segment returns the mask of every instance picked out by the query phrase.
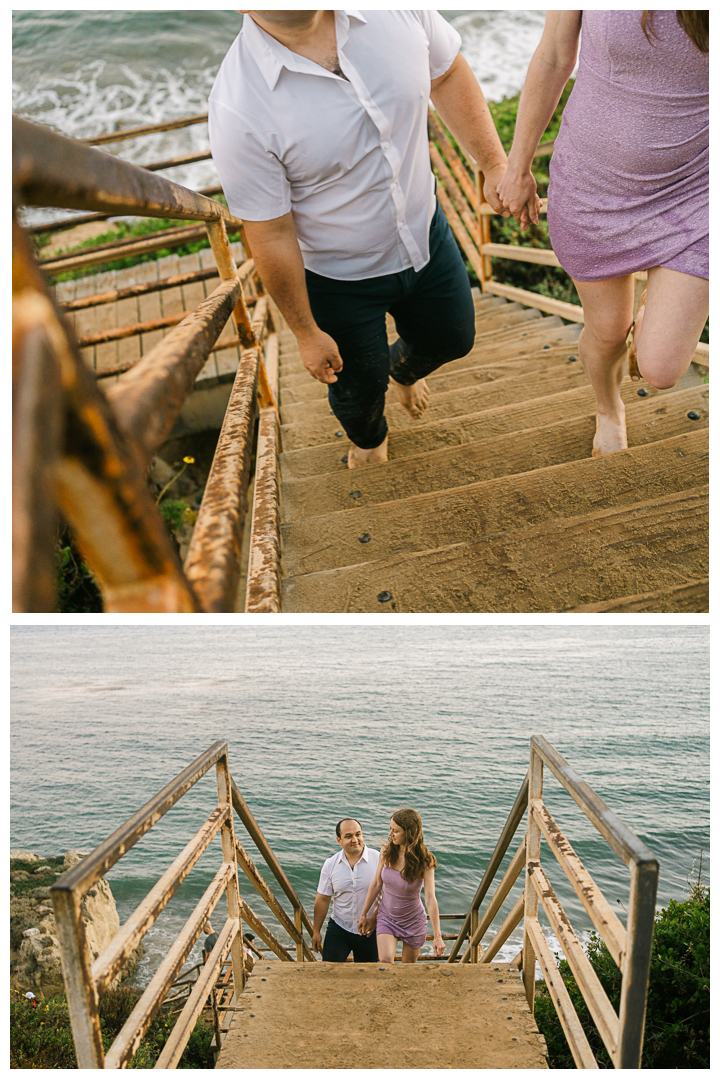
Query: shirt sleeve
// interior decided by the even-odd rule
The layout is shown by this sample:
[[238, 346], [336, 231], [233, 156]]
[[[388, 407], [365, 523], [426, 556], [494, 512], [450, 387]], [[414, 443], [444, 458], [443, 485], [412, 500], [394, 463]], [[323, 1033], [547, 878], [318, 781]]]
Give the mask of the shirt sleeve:
[[317, 892], [322, 895], [329, 896], [333, 896], [333, 890], [329, 864], [330, 859], [323, 864], [320, 876]]
[[432, 79], [436, 79], [445, 73], [454, 61], [460, 49], [462, 41], [458, 32], [435, 10], [419, 10], [415, 12], [426, 34], [429, 44], [430, 75]]
[[283, 165], [248, 124], [238, 115], [218, 101], [211, 99], [209, 105], [209, 136], [211, 152], [231, 213], [244, 220], [261, 221], [282, 217], [291, 210], [290, 186]]

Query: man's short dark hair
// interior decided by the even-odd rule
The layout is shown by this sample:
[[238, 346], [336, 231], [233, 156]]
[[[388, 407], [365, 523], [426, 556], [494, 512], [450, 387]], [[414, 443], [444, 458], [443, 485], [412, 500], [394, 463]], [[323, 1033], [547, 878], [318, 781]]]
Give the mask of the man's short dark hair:
[[345, 817], [338, 822], [336, 826], [336, 837], [339, 839], [341, 836], [341, 827], [344, 822], [351, 820], [357, 822], [362, 832], [362, 826], [360, 822], [356, 818], [352, 817]]

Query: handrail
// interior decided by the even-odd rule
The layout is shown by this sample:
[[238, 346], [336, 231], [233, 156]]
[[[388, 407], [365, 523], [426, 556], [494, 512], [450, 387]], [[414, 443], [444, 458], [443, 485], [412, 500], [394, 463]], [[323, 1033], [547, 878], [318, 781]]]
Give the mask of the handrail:
[[[50, 890], [55, 912], [71, 1024], [79, 1068], [125, 1068], [135, 1054], [148, 1027], [178, 983], [182, 966], [222, 895], [226, 895], [228, 915], [206, 965], [200, 971], [155, 1068], [175, 1068], [228, 955], [236, 1002], [245, 980], [241, 922], [245, 921], [281, 961], [292, 961], [294, 957], [238, 892], [238, 865], [296, 945], [297, 960], [316, 960], [303, 937], [302, 924], [288, 918], [235, 835], [233, 805], [239, 806], [253, 841], [259, 838], [264, 857], [288, 893], [296, 913], [304, 910], [230, 774], [227, 742], [217, 741], [185, 768], [88, 855], [59, 878]], [[124, 923], [100, 957], [91, 964], [81, 907], [84, 895], [215, 765], [219, 804]], [[98, 1013], [99, 997], [112, 986], [120, 971], [217, 834], [221, 835], [223, 861], [108, 1051], [103, 1052]]]
[[[100, 585], [106, 612], [235, 610], [255, 417], [259, 408], [276, 408], [261, 356], [264, 339], [275, 327], [252, 262], [238, 270], [229, 245], [227, 227], [242, 231], [242, 224], [222, 204], [135, 165], [16, 117], [13, 123], [13, 202], [197, 221], [209, 238], [222, 284], [195, 310], [189, 313], [105, 395], [96, 385], [16, 223], [13, 228], [14, 540], [14, 611], [53, 611], [55, 507], [69, 522], [79, 547]], [[165, 525], [147, 489], [145, 471], [149, 458], [165, 440], [230, 315], [235, 324], [241, 359], [228, 413], [225, 441], [221, 437], [188, 562], [183, 572]], [[134, 242], [51, 262], [52, 266], [102, 261], [137, 247]], [[255, 314], [251, 323], [241, 286], [251, 275], [256, 290]], [[138, 243], [148, 249], [165, 242], [157, 236]], [[232, 454], [223, 453], [232, 439]], [[180, 239], [184, 231], [169, 231]]]
[[[532, 736], [530, 746], [530, 767], [448, 960], [455, 961], [464, 940], [468, 938], [460, 963], [489, 963], [519, 924], [523, 922], [523, 947], [518, 959], [530, 1008], [534, 1009], [536, 960], [539, 964], [578, 1069], [599, 1067], [554, 960], [538, 918], [539, 904], [543, 907], [615, 1068], [636, 1068], [640, 1067], [659, 864], [640, 839], [628, 828], [543, 736]], [[543, 801], [543, 766], [547, 766], [630, 871], [630, 896], [626, 928], [618, 918]], [[543, 837], [620, 970], [622, 979], [619, 1016], [614, 1010], [550, 882], [541, 859], [541, 841]], [[526, 808], [528, 812], [526, 834], [481, 919], [478, 913], [479, 904], [486, 895]], [[481, 944], [524, 867], [525, 889], [484, 951]]]

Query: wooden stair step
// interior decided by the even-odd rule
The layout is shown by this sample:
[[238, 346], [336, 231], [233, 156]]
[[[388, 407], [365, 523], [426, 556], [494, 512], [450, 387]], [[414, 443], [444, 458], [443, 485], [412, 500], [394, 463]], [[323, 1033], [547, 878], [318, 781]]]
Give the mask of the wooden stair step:
[[[580, 363], [569, 364], [564, 360], [558, 363], [557, 358], [550, 358], [528, 367], [522, 360], [513, 362], [508, 366], [487, 366], [478, 370], [496, 377], [469, 381], [458, 373], [446, 376], [444, 380], [432, 384], [430, 402], [424, 418], [438, 419], [503, 404], [508, 400], [525, 400], [529, 397], [547, 396], [545, 392], [554, 393], [588, 381]], [[285, 407], [282, 412], [282, 425], [306, 424], [327, 419], [328, 415], [333, 416], [328, 400], [319, 400]], [[390, 388], [388, 392], [386, 414], [390, 428], [396, 430], [418, 424], [397, 401], [394, 390]], [[337, 426], [333, 417], [332, 428]], [[474, 369], [465, 369], [466, 374]]]
[[654, 592], [617, 598], [567, 609], [567, 612], [628, 613], [709, 613], [709, 578], [699, 581], [691, 581]]
[[[559, 317], [553, 316], [523, 323], [503, 331], [496, 331], [477, 337], [470, 355], [485, 355], [489, 360], [508, 357], [511, 347], [518, 356], [543, 343], [554, 344], [577, 339], [575, 328], [565, 326]], [[299, 350], [292, 351], [280, 351], [280, 373], [281, 377], [303, 374], [305, 370], [300, 359]]]
[[554, 518], [571, 517], [656, 498], [708, 482], [708, 430], [676, 436], [597, 459], [588, 458], [463, 486], [305, 519], [282, 527], [285, 574], [293, 576], [389, 558], [409, 552], [436, 549], [477, 539], [493, 533], [532, 526]]
[[[579, 364], [551, 367], [546, 371], [534, 371], [528, 374], [510, 376], [493, 382], [459, 389], [431, 397], [429, 406], [422, 419], [423, 424], [520, 402], [537, 399], [587, 384], [587, 377]], [[337, 419], [330, 412], [328, 404], [322, 402], [318, 405], [308, 404], [305, 421], [281, 425], [283, 444], [289, 450], [330, 442], [339, 430]], [[399, 403], [393, 402], [387, 406], [386, 412], [390, 430], [394, 432], [417, 427], [419, 422], [411, 417]]]
[[488, 536], [477, 542], [285, 579], [283, 610], [287, 612], [418, 613], [470, 612], [559, 612], [574, 606], [602, 601], [609, 596], [628, 596], [664, 589], [707, 576], [708, 488], [703, 487], [649, 501]]
[[[566, 391], [543, 398], [460, 416], [391, 433], [389, 443], [389, 463], [416, 455], [492, 439], [498, 436], [559, 423], [566, 423], [577, 417], [595, 417], [595, 399], [592, 389], [588, 386]], [[671, 415], [684, 410], [685, 420], [689, 411], [700, 412], [700, 420], [689, 423], [707, 424], [709, 412], [709, 386], [702, 384], [696, 373], [688, 372], [673, 389], [660, 391], [648, 386], [646, 397], [638, 398], [638, 385], [626, 377], [620, 389], [627, 410], [638, 404], [641, 410], [632, 413], [631, 427], [643, 409], [648, 414], [650, 424], [655, 423], [656, 399], [662, 399], [661, 409], [669, 408]], [[291, 451], [287, 448], [281, 457], [283, 478], [287, 481], [328, 475], [335, 473], [347, 474], [347, 466], [341, 460], [351, 444], [344, 436], [323, 445]], [[366, 467], [355, 471], [356, 475], [366, 474], [368, 470], [386, 469], [388, 465]], [[672, 405], [664, 405], [669, 399], [674, 399]], [[690, 430], [686, 424], [681, 430]]]
[[[483, 344], [457, 360], [448, 362], [438, 371], [445, 375], [472, 367], [481, 367], [494, 364], [522, 360], [531, 356], [566, 351], [568, 356], [578, 356], [577, 342], [578, 332], [577, 324], [554, 328], [526, 341], [515, 342], [497, 349], [490, 348], [491, 342]], [[316, 383], [301, 364], [294, 373], [285, 372], [282, 376], [281, 389], [294, 391]], [[324, 394], [326, 388], [320, 383], [316, 384]]]
[[[427, 377], [431, 393], [441, 393], [458, 387], [493, 381], [511, 374], [528, 372], [550, 365], [560, 366], [570, 363], [578, 363], [577, 352], [573, 353], [567, 345], [543, 347], [521, 358], [484, 363], [473, 363], [467, 366], [445, 365]], [[283, 385], [279, 395], [281, 408], [316, 400], [327, 400], [327, 386], [307, 375], [303, 380], [293, 381], [293, 385]]]

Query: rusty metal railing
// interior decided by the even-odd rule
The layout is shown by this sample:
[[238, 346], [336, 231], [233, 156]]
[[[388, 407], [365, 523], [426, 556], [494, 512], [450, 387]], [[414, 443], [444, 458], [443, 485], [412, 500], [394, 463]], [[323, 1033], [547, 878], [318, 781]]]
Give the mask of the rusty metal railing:
[[[521, 921], [523, 925], [523, 948], [511, 964], [521, 967], [528, 1003], [534, 1010], [536, 961], [538, 962], [578, 1069], [599, 1067], [557, 967], [538, 918], [539, 906], [543, 907], [615, 1068], [640, 1068], [659, 865], [643, 843], [630, 831], [543, 736], [532, 736], [529, 769], [447, 962], [457, 962], [464, 941], [468, 941], [459, 963], [490, 963]], [[630, 871], [630, 893], [626, 927], [620, 921], [554, 819], [543, 800], [543, 770], [546, 765]], [[615, 1012], [549, 880], [540, 854], [543, 839], [565, 874], [622, 974], [619, 1014]], [[524, 868], [525, 888], [489, 944], [483, 950], [482, 941]], [[478, 913], [527, 810], [527, 829], [482, 917]]]
[[[210, 242], [222, 284], [171, 330], [160, 343], [122, 375], [112, 390], [105, 395], [80, 357], [74, 336], [56, 303], [16, 219], [13, 223], [13, 556], [14, 611], [54, 611], [54, 543], [58, 510], [69, 523], [81, 552], [99, 582], [106, 611], [233, 611], [237, 592], [255, 420], [258, 408], [276, 408], [262, 360], [262, 344], [274, 333], [273, 317], [250, 259], [237, 269], [228, 240], [227, 227], [242, 231], [242, 224], [220, 203], [116, 157], [17, 118], [13, 128], [13, 208], [25, 205], [86, 209], [101, 214], [173, 218], [201, 222]], [[241, 358], [187, 559], [182, 567], [143, 476], [151, 457], [167, 437], [224, 325], [233, 316]], [[251, 323], [241, 285], [253, 277], [257, 294]], [[132, 249], [115, 246], [85, 258], [107, 260]]]
[[[67, 1000], [79, 1069], [127, 1068], [151, 1023], [179, 979], [182, 966], [224, 892], [228, 915], [207, 963], [200, 969], [155, 1067], [175, 1068], [229, 954], [234, 997], [237, 1002], [245, 981], [242, 936], [243, 919], [281, 961], [316, 960], [303, 937], [303, 926], [312, 934], [309, 918], [230, 774], [227, 742], [218, 741], [212, 745], [79, 863], [60, 877], [51, 889], [61, 953]], [[215, 764], [219, 803], [120, 929], [102, 954], [93, 963], [88, 949], [82, 912], [83, 897]], [[124, 965], [218, 833], [222, 841], [222, 862], [110, 1049], [103, 1051], [98, 1010], [99, 998], [115, 981]], [[291, 922], [235, 834], [233, 807], [293, 906], [294, 918]], [[238, 892], [238, 866], [243, 871], [296, 946], [295, 958]]]

